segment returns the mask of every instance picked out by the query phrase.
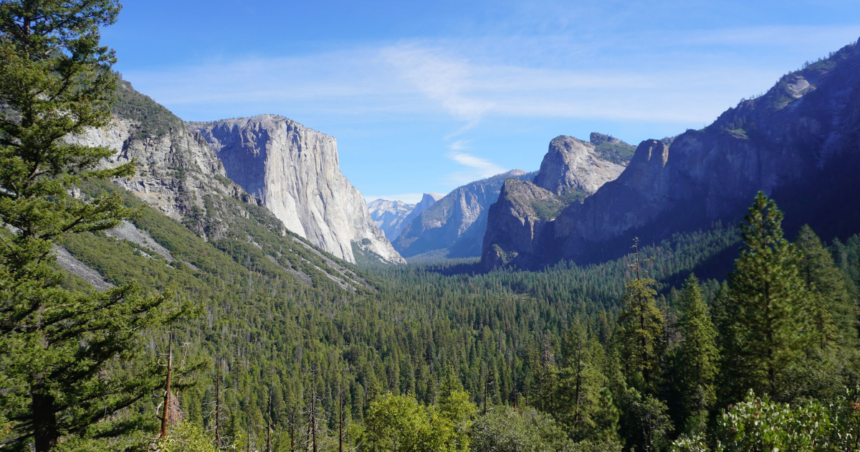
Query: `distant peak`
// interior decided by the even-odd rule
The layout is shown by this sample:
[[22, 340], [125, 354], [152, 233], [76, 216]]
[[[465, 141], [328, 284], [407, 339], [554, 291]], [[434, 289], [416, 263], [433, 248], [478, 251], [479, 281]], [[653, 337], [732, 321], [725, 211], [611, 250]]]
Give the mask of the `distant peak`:
[[422, 202], [428, 199], [429, 198], [433, 200], [435, 202], [439, 200], [445, 196], [437, 193], [424, 193], [422, 198]]

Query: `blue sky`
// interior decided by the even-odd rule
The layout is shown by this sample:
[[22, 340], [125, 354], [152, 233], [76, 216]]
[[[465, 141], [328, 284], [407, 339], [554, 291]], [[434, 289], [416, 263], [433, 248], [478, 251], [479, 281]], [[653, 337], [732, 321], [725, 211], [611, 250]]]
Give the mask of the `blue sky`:
[[564, 134], [587, 140], [592, 130], [613, 135], [635, 145], [645, 139], [676, 135], [690, 128], [701, 128], [742, 98], [765, 92], [780, 76], [860, 38], [860, 2], [852, 1], [558, 1], [354, 1], [126, 0], [117, 24], [104, 30], [104, 42], [117, 50], [117, 70], [138, 89], [186, 120], [209, 120], [269, 113], [280, 114], [338, 139], [341, 170], [368, 199], [383, 198], [417, 202], [422, 192], [446, 193], [457, 186], [511, 169], [537, 170], [551, 138]]

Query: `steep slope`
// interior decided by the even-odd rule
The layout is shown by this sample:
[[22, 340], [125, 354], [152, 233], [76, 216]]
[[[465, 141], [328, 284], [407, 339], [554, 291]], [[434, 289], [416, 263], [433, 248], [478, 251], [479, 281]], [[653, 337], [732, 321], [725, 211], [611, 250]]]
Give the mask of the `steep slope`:
[[533, 175], [520, 170], [512, 171], [459, 187], [418, 215], [405, 227], [400, 235], [394, 242], [395, 249], [405, 257], [414, 257], [421, 255], [426, 257], [443, 258], [474, 257], [480, 255], [482, 242], [487, 223], [487, 209], [497, 200], [503, 183], [507, 178], [530, 179]]
[[577, 203], [620, 175], [625, 167], [603, 159], [597, 150], [601, 145], [610, 144], [616, 146], [623, 145], [620, 141], [604, 135], [591, 133], [591, 142], [584, 142], [573, 137], [559, 136], [551, 141], [534, 183], [510, 179], [505, 182], [498, 200], [488, 211], [487, 226], [482, 245], [482, 260], [485, 267], [492, 268], [513, 262], [519, 266], [528, 268], [539, 264], [553, 242], [554, 219], [568, 206]]
[[393, 242], [400, 234], [404, 226], [410, 222], [418, 215], [437, 202], [443, 196], [435, 193], [425, 193], [419, 203], [415, 204], [407, 204], [401, 201], [393, 201], [378, 199], [368, 204], [368, 208], [375, 225], [381, 229], [388, 240]]
[[189, 123], [189, 127], [204, 137], [223, 162], [227, 176], [251, 193], [262, 199], [264, 204], [291, 231], [339, 258], [355, 263], [353, 244], [385, 261], [396, 263], [404, 262], [372, 220], [362, 196], [340, 172], [336, 141], [333, 137], [314, 131], [286, 118], [274, 115], [261, 115], [250, 118], [227, 120], [210, 123]]
[[[305, 240], [288, 232], [283, 223], [264, 207], [261, 199], [250, 195], [228, 178], [219, 158], [200, 135], [190, 131], [182, 121], [150, 98], [135, 91], [130, 84], [122, 82], [112, 124], [105, 129], [91, 130], [70, 140], [114, 149], [115, 155], [103, 165], [118, 165], [135, 159], [137, 163], [137, 173], [133, 178], [114, 180], [130, 204], [139, 199], [168, 218], [148, 223], [161, 224], [159, 230], [172, 229], [172, 234], [155, 233], [140, 224], [143, 219], [107, 234], [130, 243], [141, 252], [152, 257], [161, 256], [168, 262], [181, 259], [166, 242], [171, 242], [179, 229], [164, 224], [178, 221], [193, 233], [235, 259], [249, 270], [273, 266], [273, 274], [307, 285], [318, 285], [320, 278], [336, 282], [341, 288], [353, 291], [365, 284], [352, 276], [352, 271], [332, 256], [326, 255]], [[92, 191], [116, 190], [109, 187], [88, 187]], [[85, 189], [77, 196], [90, 196]], [[169, 259], [164, 254], [165, 250], [170, 250]], [[152, 236], [154, 243], [147, 243]], [[191, 262], [186, 258], [184, 264]]]
[[630, 240], [637, 236], [647, 243], [661, 240], [676, 232], [694, 231], [720, 221], [731, 224], [740, 221], [756, 192], [762, 190], [773, 197], [786, 213], [786, 230], [790, 236], [803, 222], [807, 222], [826, 239], [847, 235], [860, 219], [860, 206], [852, 196], [860, 189], [860, 140], [860, 50], [857, 45], [849, 45], [825, 59], [782, 77], [777, 84], [761, 97], [744, 101], [722, 114], [713, 124], [702, 130], [689, 130], [670, 143], [650, 139], [639, 145], [630, 164], [617, 180], [606, 184], [592, 196], [565, 209], [555, 221], [552, 241], [541, 258], [543, 263], [569, 258], [581, 263], [594, 262], [620, 256], [629, 246]]

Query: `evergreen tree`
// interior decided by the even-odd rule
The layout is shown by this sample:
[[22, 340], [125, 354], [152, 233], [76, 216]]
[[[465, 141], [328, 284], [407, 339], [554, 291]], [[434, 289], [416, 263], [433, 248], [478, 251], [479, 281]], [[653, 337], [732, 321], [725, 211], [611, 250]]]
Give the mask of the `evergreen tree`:
[[571, 438], [575, 441], [580, 441], [588, 438], [596, 433], [594, 415], [598, 408], [601, 384], [604, 378], [594, 364], [595, 356], [603, 348], [589, 337], [585, 325], [577, 319], [572, 325], [564, 341], [565, 357], [564, 365], [559, 374], [557, 392], [555, 398], [558, 402], [555, 417], [566, 429]]
[[546, 413], [554, 413], [557, 404], [556, 395], [558, 380], [558, 370], [548, 335], [546, 335], [541, 345], [541, 352], [536, 367], [532, 391], [533, 397], [532, 404], [539, 410]]
[[701, 294], [698, 280], [692, 273], [687, 280], [679, 298], [680, 310], [679, 326], [683, 339], [678, 355], [679, 361], [678, 372], [684, 405], [684, 415], [687, 420], [687, 432], [699, 432], [703, 430], [708, 410], [715, 401], [715, 382], [719, 357], [716, 341], [716, 331], [708, 312], [707, 307]]
[[835, 266], [830, 252], [824, 248], [816, 234], [809, 226], [805, 224], [799, 232], [795, 243], [800, 254], [799, 271], [808, 295], [807, 310], [810, 316], [817, 344], [822, 347], [839, 343], [855, 344], [857, 336], [857, 308], [848, 291], [845, 273]]
[[665, 347], [663, 317], [655, 302], [656, 291], [652, 288], [656, 281], [641, 277], [638, 262], [636, 268], [637, 278], [628, 281], [623, 301], [624, 309], [619, 318], [618, 335], [628, 384], [641, 392], [653, 393], [660, 378], [662, 353]]
[[598, 441], [615, 443], [619, 441], [619, 422], [620, 416], [611, 391], [606, 387], [600, 389], [597, 407], [594, 413], [593, 418], [595, 429], [595, 436]]
[[112, 415], [150, 393], [161, 381], [159, 367], [134, 374], [115, 365], [119, 360], [130, 361], [139, 356], [139, 331], [172, 321], [182, 312], [166, 311], [170, 297], [140, 297], [135, 286], [120, 287], [98, 294], [72, 293], [60, 287], [63, 277], [54, 267], [53, 247], [65, 235], [108, 230], [134, 214], [117, 195], [105, 195], [86, 200], [71, 195], [82, 181], [132, 176], [134, 162], [109, 169], [98, 169], [99, 162], [113, 154], [110, 149], [71, 144], [65, 138], [108, 125], [117, 77], [110, 71], [115, 59], [112, 51], [99, 45], [99, 28], [115, 22], [120, 6], [115, 0], [12, 0], [0, 2], [0, 105], [5, 105], [0, 116], [0, 256], [0, 377], [4, 383], [0, 396], [0, 409], [11, 423], [11, 433], [0, 447], [33, 448], [37, 451], [53, 450], [61, 440], [70, 448], [78, 437], [111, 437], [138, 427], [132, 418]]
[[785, 370], [798, 359], [805, 346], [804, 309], [804, 287], [797, 268], [799, 256], [795, 247], [784, 239], [781, 224], [783, 215], [773, 200], [759, 192], [746, 217], [746, 224], [741, 224], [743, 247], [730, 278], [730, 294], [725, 310], [725, 332], [728, 336], [721, 367], [727, 374], [722, 378], [726, 400], [741, 400], [747, 390], [751, 389], [760, 394], [774, 394]]

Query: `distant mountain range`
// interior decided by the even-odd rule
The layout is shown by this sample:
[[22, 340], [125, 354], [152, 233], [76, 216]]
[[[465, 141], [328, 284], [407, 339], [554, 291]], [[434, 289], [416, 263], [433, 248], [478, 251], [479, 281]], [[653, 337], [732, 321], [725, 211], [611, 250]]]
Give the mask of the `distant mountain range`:
[[[485, 234], [488, 230], [487, 224], [489, 209], [498, 199], [506, 180], [511, 179], [529, 182], [537, 176], [537, 172], [527, 173], [521, 169], [508, 172], [462, 186], [454, 190], [411, 221], [404, 221], [400, 235], [392, 240], [395, 248], [402, 256], [415, 260], [480, 257]], [[617, 176], [633, 155], [634, 147], [616, 138], [595, 132], [590, 135], [589, 143], [568, 137], [559, 137], [551, 142], [547, 159], [541, 166], [545, 179], [558, 180], [552, 190], [561, 195], [572, 183], [576, 193], [568, 193], [562, 202], [569, 203], [571, 199], [593, 192], [597, 186]], [[589, 148], [588, 155], [558, 151], [569, 146]]]
[[415, 217], [412, 221], [405, 225], [401, 233], [393, 243], [396, 250], [405, 258], [432, 259], [468, 257], [479, 256], [482, 241], [486, 227], [486, 211], [497, 198], [502, 185], [506, 179], [513, 177], [527, 179], [534, 176], [520, 170], [512, 171], [468, 184], [454, 190]]
[[403, 226], [411, 222], [414, 218], [441, 199], [444, 196], [434, 193], [425, 193], [419, 203], [415, 204], [407, 204], [402, 201], [377, 199], [368, 204], [369, 211], [375, 225], [381, 229], [388, 240], [393, 241], [402, 233]]

